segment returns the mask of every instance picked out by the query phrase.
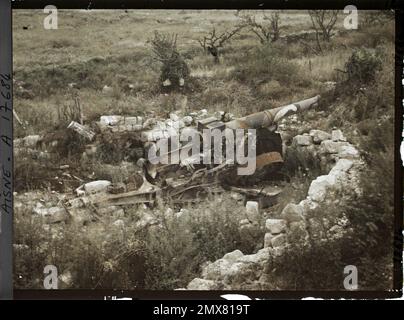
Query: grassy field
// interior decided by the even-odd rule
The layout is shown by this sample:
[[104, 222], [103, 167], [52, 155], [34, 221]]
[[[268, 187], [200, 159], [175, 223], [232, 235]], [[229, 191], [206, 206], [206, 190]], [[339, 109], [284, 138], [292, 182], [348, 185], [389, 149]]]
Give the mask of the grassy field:
[[[301, 126], [296, 133], [306, 132], [310, 129], [341, 129], [351, 142], [359, 147], [372, 173], [364, 176], [363, 185], [368, 188], [364, 199], [357, 200], [358, 207], [366, 211], [366, 203], [378, 200], [378, 213], [392, 205], [392, 186], [389, 179], [393, 172], [394, 50], [394, 20], [366, 22], [368, 17], [379, 13], [359, 13], [359, 30], [344, 30], [342, 11], [335, 26], [339, 33], [323, 46], [322, 53], [315, 52], [316, 40], [288, 42], [280, 41], [263, 45], [249, 29], [245, 28], [225, 45], [218, 63], [200, 47], [198, 40], [214, 28], [219, 32], [231, 30], [239, 23], [243, 14], [254, 15], [259, 22], [265, 23], [262, 12], [158, 10], [91, 10], [59, 10], [57, 30], [45, 30], [43, 26], [44, 12], [15, 10], [13, 14], [14, 80], [21, 85], [15, 88], [14, 106], [25, 127], [15, 122], [15, 138], [34, 134], [48, 134], [65, 129], [66, 122], [60, 117], [60, 110], [74, 103], [77, 95], [83, 108], [85, 124], [90, 124], [102, 115], [166, 115], [175, 110], [222, 110], [240, 116], [308, 98], [320, 94], [323, 98], [317, 109], [300, 116]], [[227, 252], [242, 247], [245, 253], [254, 251], [256, 242], [242, 243], [236, 227], [244, 205], [233, 205], [230, 199], [215, 199], [191, 210], [193, 214], [184, 226], [169, 225], [164, 232], [151, 231], [137, 238], [130, 235], [132, 218], [127, 218], [128, 229], [124, 235], [111, 224], [97, 225], [95, 229], [78, 232], [77, 226], [55, 227], [58, 237], [49, 240], [39, 224], [24, 213], [17, 215], [16, 242], [30, 245], [31, 255], [16, 255], [17, 287], [40, 287], [43, 260], [58, 263], [73, 272], [73, 288], [121, 288], [174, 289], [185, 285], [198, 274], [200, 265], [209, 260], [213, 261]], [[188, 89], [166, 93], [162, 92], [159, 80], [161, 65], [154, 59], [149, 41], [156, 32], [178, 35], [177, 46], [190, 70], [192, 84]], [[357, 50], [363, 50], [382, 63], [370, 71], [370, 81], [364, 82], [354, 77], [347, 78], [347, 62]], [[280, 36], [312, 30], [310, 16], [306, 11], [281, 11], [280, 16]], [[44, 174], [16, 158], [16, 181], [42, 179]], [[281, 202], [286, 203], [304, 194], [310, 179], [298, 175], [296, 179], [299, 187], [295, 194], [287, 194]], [[68, 153], [52, 165], [70, 164], [74, 168], [81, 154]], [[75, 173], [86, 181], [93, 168], [80, 168]], [[129, 254], [132, 260], [122, 260], [117, 251]], [[133, 279], [133, 264], [142, 265]], [[333, 81], [336, 87], [331, 93], [326, 84]], [[369, 232], [362, 228], [358, 236], [366, 238]], [[112, 87], [112, 92], [103, 92], [104, 86]], [[348, 204], [343, 210], [353, 210], [354, 205]], [[376, 272], [384, 267], [374, 262]], [[380, 190], [374, 186], [376, 181], [382, 184]], [[392, 217], [382, 216], [383, 224]], [[230, 201], [227, 207], [222, 205], [222, 201]], [[103, 178], [96, 173], [91, 179]], [[374, 247], [381, 243], [378, 237]], [[24, 188], [16, 192], [31, 191]], [[371, 192], [378, 192], [375, 198]]]
[[[257, 37], [246, 29], [225, 45], [221, 64], [214, 64], [212, 57], [204, 53], [197, 40], [214, 28], [219, 32], [230, 30], [240, 21], [236, 11], [152, 11], [148, 10], [130, 11], [59, 11], [59, 30], [44, 30], [43, 25], [44, 14], [40, 11], [14, 11], [14, 63], [15, 79], [24, 81], [32, 93], [31, 99], [17, 98], [15, 104], [15, 109], [28, 124], [26, 132], [16, 125], [16, 136], [44, 132], [57, 124], [57, 109], [62, 105], [72, 103], [68, 83], [76, 83], [80, 90], [79, 94], [86, 118], [93, 119], [101, 114], [139, 114], [153, 110], [158, 112], [181, 107], [182, 94], [173, 95], [168, 99], [154, 90], [158, 85], [157, 81], [160, 65], [151, 58], [151, 46], [146, 42], [152, 38], [155, 31], [178, 34], [178, 47], [190, 68], [191, 74], [200, 84], [199, 89], [187, 94], [187, 108], [192, 110], [207, 109], [231, 111], [240, 115], [298, 100], [319, 92], [322, 82], [333, 80], [336, 68], [342, 68], [353, 47], [362, 45], [360, 32], [352, 30], [352, 36], [340, 38], [334, 48], [322, 56], [313, 56], [299, 43], [289, 45], [275, 44], [269, 55], [277, 55], [293, 64], [292, 74], [281, 78], [290, 70], [282, 70], [282, 61], [278, 62], [278, 69], [266, 70], [256, 63], [257, 74], [248, 74], [248, 81], [237, 81], [236, 73], [244, 66], [255, 63], [254, 51], [260, 44]], [[291, 13], [287, 12], [281, 14], [281, 35], [311, 29], [311, 23], [308, 14], [304, 11]], [[100, 93], [105, 85], [115, 88], [111, 97]], [[125, 90], [129, 83], [135, 87], [130, 93]], [[342, 27], [342, 16], [336, 25], [337, 29]], [[360, 38], [349, 48], [349, 40]], [[259, 20], [261, 12], [252, 12]], [[386, 30], [392, 26], [383, 26]]]

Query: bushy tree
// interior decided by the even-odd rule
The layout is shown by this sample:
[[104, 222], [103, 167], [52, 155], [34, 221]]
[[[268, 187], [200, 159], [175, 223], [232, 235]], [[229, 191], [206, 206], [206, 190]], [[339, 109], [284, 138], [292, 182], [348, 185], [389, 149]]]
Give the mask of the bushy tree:
[[160, 78], [161, 86], [172, 89], [177, 89], [185, 86], [190, 73], [189, 69], [184, 59], [178, 51], [177, 48], [177, 35], [169, 35], [161, 34], [156, 31], [153, 39], [149, 40], [151, 44], [154, 58], [162, 64]]

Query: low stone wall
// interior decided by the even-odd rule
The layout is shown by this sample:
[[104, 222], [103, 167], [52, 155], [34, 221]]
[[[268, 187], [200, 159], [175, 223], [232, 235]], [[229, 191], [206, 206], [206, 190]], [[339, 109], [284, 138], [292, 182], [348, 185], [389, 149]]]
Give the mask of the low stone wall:
[[[358, 185], [359, 179], [358, 175], [363, 165], [359, 152], [354, 146], [347, 141], [340, 130], [333, 130], [331, 134], [320, 130], [311, 130], [308, 134], [298, 135], [293, 138], [291, 147], [300, 152], [318, 159], [322, 167], [331, 168], [326, 175], [319, 176], [311, 182], [308, 192], [307, 197], [298, 203], [290, 203], [285, 206], [278, 218], [265, 220], [266, 233], [263, 242], [265, 247], [254, 254], [245, 255], [239, 250], [228, 253], [218, 260], [203, 267], [201, 277], [193, 279], [186, 288], [192, 290], [256, 290], [265, 289], [266, 279], [265, 267], [271, 259], [275, 259], [283, 253], [291, 240], [291, 235], [301, 231], [303, 239], [308, 236], [306, 229], [308, 224], [316, 223], [316, 221], [308, 221], [311, 211], [317, 209], [321, 203], [336, 206], [345, 198], [336, 195], [360, 193], [361, 191]], [[327, 238], [342, 237], [344, 233], [344, 218], [338, 224], [329, 225]], [[257, 227], [251, 223], [250, 228], [246, 222], [241, 221], [241, 230]], [[253, 203], [247, 203], [247, 212], [254, 208]]]

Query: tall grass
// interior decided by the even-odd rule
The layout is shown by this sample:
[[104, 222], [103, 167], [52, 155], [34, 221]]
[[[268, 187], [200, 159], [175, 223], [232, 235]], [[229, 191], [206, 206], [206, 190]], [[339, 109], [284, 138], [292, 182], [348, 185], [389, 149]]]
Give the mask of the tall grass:
[[[72, 276], [72, 288], [163, 289], [174, 289], [186, 286], [188, 282], [200, 274], [200, 266], [207, 261], [214, 261], [230, 251], [240, 249], [246, 254], [254, 252], [257, 244], [264, 236], [263, 230], [249, 240], [243, 239], [238, 228], [239, 221], [246, 218], [244, 206], [236, 203], [229, 195], [218, 198], [213, 198], [207, 203], [188, 207], [181, 217], [175, 218], [175, 211], [166, 205], [160, 205], [157, 209], [127, 208], [124, 216], [103, 216], [100, 222], [94, 222], [84, 228], [73, 221], [66, 224], [46, 225], [36, 216], [23, 210], [16, 210], [16, 222], [18, 226], [15, 236], [15, 243], [26, 246], [26, 252], [16, 250], [15, 261], [15, 279], [17, 288], [42, 288], [43, 269], [46, 264], [53, 264], [57, 266], [60, 274], [69, 271]], [[139, 229], [136, 225], [142, 214], [151, 214], [159, 224]], [[112, 223], [119, 218], [124, 222], [124, 227], [116, 226]]]

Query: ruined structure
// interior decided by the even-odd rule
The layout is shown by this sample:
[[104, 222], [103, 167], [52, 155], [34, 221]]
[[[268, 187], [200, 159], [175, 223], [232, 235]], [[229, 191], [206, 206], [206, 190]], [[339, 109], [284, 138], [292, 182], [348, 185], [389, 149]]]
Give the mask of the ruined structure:
[[[130, 135], [129, 146], [134, 155], [138, 169], [131, 164], [130, 183], [125, 184], [108, 181], [95, 181], [82, 184], [75, 192], [77, 197], [68, 196], [63, 206], [58, 209], [40, 210], [45, 216], [48, 212], [52, 217], [54, 212], [69, 211], [90, 206], [100, 209], [123, 205], [142, 204], [153, 205], [157, 198], [179, 204], [201, 201], [206, 193], [220, 193], [229, 190], [240, 193], [248, 200], [258, 200], [261, 206], [272, 205], [281, 190], [273, 187], [268, 182], [283, 163], [283, 148], [281, 136], [277, 131], [277, 123], [289, 115], [305, 111], [318, 104], [319, 96], [288, 105], [267, 110], [236, 119], [233, 115], [220, 112], [210, 117], [205, 110], [187, 115], [171, 113], [170, 118], [165, 120], [156, 118], [144, 119], [138, 116], [102, 116], [97, 124], [98, 128], [93, 129], [73, 121], [67, 128], [88, 142], [82, 157], [82, 161], [89, 161], [96, 156], [104, 141], [104, 137]], [[207, 155], [202, 151], [198, 151], [189, 157], [167, 163], [152, 162], [148, 155], [150, 150], [163, 140], [169, 141], [185, 132], [190, 136], [200, 135], [202, 131], [225, 130], [233, 131], [240, 129], [253, 129], [257, 131], [254, 162], [255, 172], [250, 176], [240, 176], [235, 172], [241, 165], [227, 161], [205, 164], [201, 160]], [[50, 142], [44, 152], [37, 148], [44, 139], [38, 135], [15, 140], [16, 152], [24, 151], [24, 155], [39, 157], [49, 160], [52, 156], [52, 148], [57, 147], [58, 141]], [[167, 154], [180, 151], [189, 151], [195, 146], [187, 141], [173, 149], [171, 144]], [[308, 137], [294, 137], [298, 143]], [[334, 146], [327, 143], [323, 148], [331, 148]], [[349, 153], [350, 149], [346, 147], [345, 152]], [[55, 216], [65, 216], [61, 213]], [[57, 221], [64, 220], [57, 217]], [[160, 153], [158, 157], [165, 156]]]
[[[265, 235], [257, 245], [257, 252], [245, 255], [239, 250], [228, 253], [218, 260], [203, 265], [200, 277], [192, 280], [185, 289], [194, 290], [211, 290], [268, 289], [268, 262], [283, 254], [297, 233], [303, 239], [307, 238], [307, 226], [317, 222], [309, 220], [311, 212], [321, 204], [337, 205], [344, 199], [334, 196], [337, 192], [343, 194], [361, 194], [358, 185], [358, 175], [363, 164], [357, 149], [349, 143], [340, 130], [329, 132], [314, 129], [292, 137], [288, 146], [282, 142], [284, 124], [278, 125], [288, 116], [307, 110], [318, 103], [318, 96], [297, 103], [261, 112], [240, 118], [221, 112], [211, 115], [205, 110], [181, 116], [172, 112], [169, 119], [115, 116], [102, 116], [96, 129], [74, 123], [68, 127], [88, 143], [82, 156], [83, 161], [90, 161], [96, 154], [104, 135], [121, 135], [130, 133], [136, 138], [137, 166], [129, 162], [121, 162], [121, 168], [130, 178], [130, 182], [119, 183], [106, 180], [84, 181], [73, 193], [55, 194], [36, 191], [16, 195], [15, 208], [42, 217], [45, 224], [72, 222], [82, 225], [102, 220], [103, 215], [113, 216], [117, 219], [113, 224], [118, 228], [125, 228], [125, 223], [120, 217], [124, 217], [127, 206], [140, 205], [139, 219], [136, 223], [137, 230], [160, 225], [161, 221], [148, 212], [156, 201], [167, 200], [174, 206], [203, 201], [205, 194], [229, 192], [239, 194], [246, 205], [246, 218], [239, 221], [240, 234], [248, 236], [256, 232], [260, 225], [265, 227]], [[147, 151], [160, 140], [169, 139], [187, 130], [197, 133], [204, 129], [225, 129], [233, 130], [244, 128], [257, 129], [257, 142], [256, 173], [251, 177], [235, 177], [234, 170], [238, 165], [225, 163], [206, 165], [202, 164], [194, 165], [192, 161], [186, 162], [153, 165], [145, 156]], [[291, 148], [301, 155], [318, 159], [318, 165], [326, 174], [320, 175], [312, 181], [306, 197], [298, 203], [288, 203], [278, 216], [267, 217], [265, 210], [276, 203], [283, 189], [270, 183]], [[16, 150], [25, 156], [48, 161], [52, 156], [52, 147], [56, 147], [57, 142], [52, 142], [46, 150], [40, 149], [42, 136], [30, 136], [15, 141]], [[337, 224], [329, 225], [327, 237], [343, 237], [345, 231], [343, 216]], [[165, 219], [177, 219], [187, 214], [187, 210], [164, 212]], [[105, 166], [105, 170], [115, 170], [113, 166]], [[190, 148], [185, 142], [180, 148]], [[67, 165], [60, 170], [69, 170]]]

